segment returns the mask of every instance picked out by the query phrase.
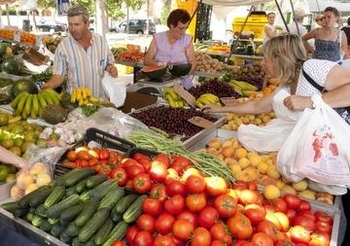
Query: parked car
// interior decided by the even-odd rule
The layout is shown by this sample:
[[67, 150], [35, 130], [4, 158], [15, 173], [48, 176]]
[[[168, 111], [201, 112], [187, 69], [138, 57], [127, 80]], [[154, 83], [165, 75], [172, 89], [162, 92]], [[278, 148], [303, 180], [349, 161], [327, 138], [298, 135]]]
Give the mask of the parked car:
[[[140, 34], [144, 34], [145, 33], [147, 28], [147, 24], [146, 19], [130, 19], [129, 21], [128, 30], [129, 28], [128, 33]], [[127, 20], [123, 21], [118, 25], [116, 27], [112, 28], [109, 29], [110, 32], [127, 32]], [[154, 23], [150, 20], [149, 21], [148, 33], [150, 34], [154, 34], [156, 31], [156, 27]]]
[[37, 29], [44, 32], [51, 32], [49, 33], [58, 32], [66, 32], [67, 30], [67, 25], [63, 23], [58, 22], [54, 20], [43, 20], [37, 25]]

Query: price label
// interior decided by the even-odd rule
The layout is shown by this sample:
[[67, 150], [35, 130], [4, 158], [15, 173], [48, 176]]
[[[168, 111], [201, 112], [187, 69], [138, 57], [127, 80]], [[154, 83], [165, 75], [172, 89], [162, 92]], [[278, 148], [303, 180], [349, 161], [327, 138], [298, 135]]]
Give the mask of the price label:
[[174, 91], [182, 98], [191, 106], [194, 107], [195, 105], [195, 100], [196, 100], [194, 96], [192, 95], [186, 90], [183, 87], [180, 83], [174, 85]]
[[236, 99], [237, 98], [231, 97], [221, 97], [220, 99], [222, 103], [226, 106], [231, 106], [237, 104]]
[[187, 120], [191, 123], [195, 125], [203, 128], [206, 129], [213, 127], [214, 123], [208, 120], [198, 116], [195, 116]]

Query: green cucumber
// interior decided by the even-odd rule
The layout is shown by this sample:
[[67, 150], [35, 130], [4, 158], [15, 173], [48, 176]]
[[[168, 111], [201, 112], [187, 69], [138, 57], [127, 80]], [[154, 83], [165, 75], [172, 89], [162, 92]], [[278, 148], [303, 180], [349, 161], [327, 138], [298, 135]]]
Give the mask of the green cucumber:
[[76, 226], [74, 222], [70, 223], [66, 229], [65, 229], [67, 234], [72, 237], [74, 237], [78, 235], [79, 231], [80, 228]]
[[40, 226], [43, 221], [45, 219], [40, 216], [36, 215], [35, 215], [34, 216], [31, 222], [33, 226], [37, 227], [41, 227]]
[[60, 220], [64, 221], [69, 222], [73, 221], [80, 213], [83, 209], [85, 205], [84, 203], [80, 203], [74, 206], [70, 207], [69, 207], [64, 210], [63, 211], [60, 215]]
[[108, 179], [107, 175], [100, 173], [101, 174], [97, 174], [89, 177], [86, 183], [86, 187], [90, 189], [94, 188]]
[[106, 240], [107, 242], [108, 237], [114, 226], [114, 224], [113, 222], [109, 217], [105, 222], [98, 230], [95, 234], [93, 238], [94, 243], [97, 245], [102, 245]]
[[62, 200], [65, 195], [65, 187], [61, 186], [55, 186], [51, 194], [47, 197], [44, 203], [44, 207], [47, 209], [51, 207], [55, 204]]
[[48, 189], [44, 189], [40, 194], [33, 196], [31, 198], [29, 202], [29, 205], [32, 207], [36, 207], [43, 203], [52, 192], [53, 191], [53, 187], [49, 187]]
[[82, 180], [75, 186], [76, 192], [80, 194], [88, 189], [86, 185], [87, 181], [90, 177], [86, 178]]
[[79, 195], [77, 194], [72, 194], [72, 195], [67, 197], [59, 202], [55, 204], [46, 211], [46, 214], [48, 218], [59, 218], [61, 213], [67, 208], [68, 208], [77, 204], [80, 203]]
[[48, 219], [42, 219], [42, 223], [41, 221], [39, 228], [44, 231], [46, 232], [50, 232], [52, 227], [52, 226], [48, 221]]
[[126, 233], [127, 229], [129, 226], [129, 224], [123, 221], [120, 221], [114, 226], [112, 230], [108, 236], [108, 240], [103, 243], [103, 246], [108, 246], [112, 245], [113, 242], [117, 240], [122, 240], [124, 237]]
[[83, 201], [87, 201], [93, 197], [97, 197], [99, 200], [103, 197], [112, 189], [117, 186], [117, 185], [116, 181], [112, 179], [108, 179], [94, 188], [85, 192], [84, 192], [80, 195], [80, 199]]
[[45, 196], [47, 190], [51, 190], [51, 187], [46, 185], [45, 185], [43, 186], [42, 186], [28, 194], [23, 197], [19, 200], [19, 206], [23, 208], [30, 207], [30, 204], [32, 199], [36, 199], [37, 196], [41, 197], [44, 193]]
[[106, 207], [110, 209], [112, 209], [119, 200], [125, 195], [125, 190], [122, 188], [117, 186], [112, 189], [102, 198], [100, 202], [99, 209], [102, 208]]
[[50, 183], [50, 185], [55, 186], [59, 185], [67, 187], [70, 187], [78, 183], [82, 180], [90, 176], [95, 174], [96, 172], [94, 169], [90, 168], [76, 168], [67, 173], [66, 173]]
[[133, 222], [143, 213], [142, 208], [142, 204], [144, 200], [149, 196], [147, 195], [141, 195], [131, 204], [123, 214], [122, 217], [124, 222], [125, 221], [127, 223], [131, 223]]
[[92, 216], [97, 210], [97, 209], [99, 205], [99, 199], [97, 198], [92, 198], [92, 199], [86, 202], [83, 209], [75, 219], [74, 222], [77, 227], [82, 227]]
[[110, 209], [106, 208], [102, 208], [97, 211], [81, 229], [79, 232], [78, 237], [79, 241], [81, 242], [85, 242], [89, 240], [96, 232], [105, 222], [109, 216], [110, 212]]
[[114, 211], [118, 214], [122, 214], [139, 196], [140, 195], [134, 194], [129, 194], [120, 199], [116, 204], [114, 208]]
[[7, 202], [0, 205], [0, 207], [9, 212], [11, 212], [20, 207], [19, 202], [20, 201], [13, 201], [11, 202]]
[[72, 240], [73, 238], [67, 234], [66, 230], [62, 230], [59, 236], [59, 239], [63, 242], [69, 244]]
[[58, 237], [60, 234], [65, 228], [64, 226], [58, 223], [56, 224], [54, 224], [51, 229], [50, 232], [50, 234], [54, 236], [54, 237]]
[[35, 214], [40, 216], [42, 217], [46, 217], [46, 213], [47, 209], [45, 207], [43, 203], [41, 204], [36, 208], [35, 213]]

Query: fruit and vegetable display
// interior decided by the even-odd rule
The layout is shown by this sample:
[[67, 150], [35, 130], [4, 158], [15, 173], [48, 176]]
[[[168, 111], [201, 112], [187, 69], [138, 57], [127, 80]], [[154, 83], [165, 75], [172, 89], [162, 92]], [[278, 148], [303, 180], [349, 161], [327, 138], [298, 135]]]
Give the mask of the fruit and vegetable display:
[[0, 163], [0, 185], [4, 183], [6, 183], [14, 181], [16, 178], [16, 174], [18, 170], [18, 168], [12, 165], [4, 163]]
[[56, 49], [58, 45], [66, 36], [59, 34], [50, 34], [52, 35], [47, 35], [42, 38], [42, 41], [43, 43], [47, 48], [50, 52], [54, 54]]
[[232, 183], [219, 176], [209, 176], [195, 167], [193, 162], [186, 157], [172, 154], [148, 152], [140, 149], [133, 149], [128, 157], [123, 157], [109, 174], [99, 173], [94, 169], [89, 167], [74, 169], [62, 175], [18, 200], [2, 204], [1, 207], [7, 211], [70, 245], [90, 244], [95, 245], [162, 245], [167, 242], [171, 245], [237, 245], [264, 243], [268, 245], [294, 245], [298, 243], [305, 245], [329, 245], [335, 224], [337, 213], [331, 210], [324, 211], [312, 203], [293, 194], [281, 194], [266, 186], [263, 191], [259, 191], [257, 183], [237, 181]]

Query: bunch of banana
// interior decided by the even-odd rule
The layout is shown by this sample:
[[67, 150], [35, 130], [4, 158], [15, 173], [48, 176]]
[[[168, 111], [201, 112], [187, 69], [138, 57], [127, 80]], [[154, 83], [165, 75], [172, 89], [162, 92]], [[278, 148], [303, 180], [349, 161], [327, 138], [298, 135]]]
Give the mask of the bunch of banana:
[[92, 96], [92, 92], [89, 88], [83, 87], [79, 87], [75, 89], [74, 89], [71, 94], [71, 103], [78, 103], [78, 106], [81, 107], [86, 105], [90, 103], [94, 104], [98, 104], [100, 101], [99, 99]]
[[205, 105], [209, 105], [213, 104], [221, 106], [219, 97], [218, 97], [214, 94], [210, 93], [206, 93], [201, 95], [197, 98], [195, 102], [195, 105], [199, 108], [201, 108], [205, 106]]
[[188, 106], [187, 102], [176, 93], [173, 87], [168, 87], [163, 90], [163, 96], [168, 102], [170, 106], [170, 107], [177, 108], [181, 108], [187, 106]]
[[27, 119], [28, 117], [35, 118], [41, 115], [41, 112], [44, 107], [49, 104], [60, 104], [60, 97], [58, 93], [53, 89], [46, 89], [36, 94], [31, 94], [25, 91], [20, 92], [14, 99], [11, 103], [11, 106], [14, 110], [14, 114], [21, 116], [22, 119]]
[[239, 81], [231, 79], [228, 83], [233, 87], [236, 92], [243, 96], [248, 96], [253, 92], [257, 91], [258, 89], [259, 88], [249, 83], [244, 81]]

